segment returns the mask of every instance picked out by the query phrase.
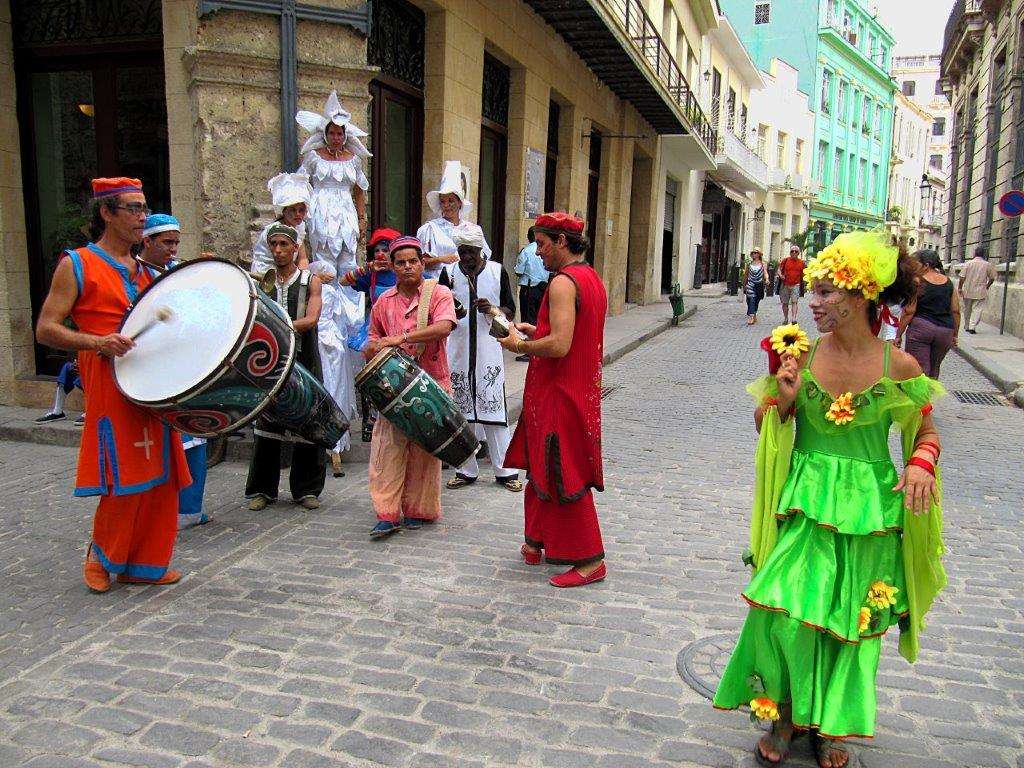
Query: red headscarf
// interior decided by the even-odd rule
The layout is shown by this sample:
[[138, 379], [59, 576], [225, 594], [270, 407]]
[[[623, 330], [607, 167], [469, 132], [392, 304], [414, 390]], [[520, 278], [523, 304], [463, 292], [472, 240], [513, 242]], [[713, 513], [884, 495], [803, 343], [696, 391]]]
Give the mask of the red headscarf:
[[143, 192], [141, 180], [127, 177], [116, 177], [112, 178], [96, 178], [92, 180], [93, 199], [109, 197], [125, 193], [139, 192]]

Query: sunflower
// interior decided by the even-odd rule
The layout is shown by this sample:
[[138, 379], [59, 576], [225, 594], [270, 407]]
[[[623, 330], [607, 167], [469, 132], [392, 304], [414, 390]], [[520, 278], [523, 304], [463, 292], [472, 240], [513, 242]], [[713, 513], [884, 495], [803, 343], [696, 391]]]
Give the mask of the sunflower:
[[864, 633], [869, 628], [872, 617], [872, 612], [870, 608], [866, 607], [861, 607], [858, 617], [858, 633]]
[[772, 349], [780, 355], [788, 354], [798, 358], [809, 349], [809, 341], [807, 335], [796, 323], [777, 326], [771, 333], [770, 340]]
[[833, 422], [837, 425], [842, 425], [847, 424], [853, 420], [856, 412], [852, 402], [853, 398], [852, 392], [847, 392], [834, 399], [825, 415], [826, 419]]
[[754, 717], [759, 720], [777, 721], [780, 717], [777, 705], [773, 700], [767, 697], [759, 697], [751, 700], [750, 705], [751, 710]]
[[870, 606], [879, 610], [884, 610], [896, 604], [895, 594], [899, 591], [896, 587], [888, 585], [882, 581], [876, 581], [870, 586], [867, 596], [867, 601]]

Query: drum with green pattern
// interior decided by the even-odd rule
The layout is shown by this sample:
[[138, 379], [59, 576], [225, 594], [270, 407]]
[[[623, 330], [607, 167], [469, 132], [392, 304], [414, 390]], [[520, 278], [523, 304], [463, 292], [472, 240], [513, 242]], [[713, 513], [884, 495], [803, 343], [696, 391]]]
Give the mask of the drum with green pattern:
[[416, 362], [397, 348], [389, 348], [377, 354], [355, 378], [356, 389], [377, 408], [379, 412], [404, 434], [434, 456], [455, 467], [460, 466], [480, 447], [472, 428], [451, 398], [432, 377], [422, 370]]

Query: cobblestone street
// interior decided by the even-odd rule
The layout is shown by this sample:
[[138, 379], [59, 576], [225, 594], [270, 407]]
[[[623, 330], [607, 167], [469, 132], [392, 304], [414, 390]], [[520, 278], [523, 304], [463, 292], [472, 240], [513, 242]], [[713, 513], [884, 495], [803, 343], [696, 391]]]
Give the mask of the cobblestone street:
[[[770, 297], [758, 327], [744, 327], [743, 304], [727, 296], [605, 369], [604, 434], [607, 491], [597, 497], [610, 569], [607, 582], [586, 589], [555, 591], [545, 579], [557, 569], [521, 563], [522, 498], [490, 483], [486, 467], [476, 487], [444, 493], [445, 517], [437, 526], [372, 542], [365, 467], [350, 467], [347, 478], [329, 479], [322, 509], [310, 513], [284, 502], [256, 514], [243, 508], [244, 464], [224, 463], [211, 470], [206, 503], [215, 521], [182, 534], [174, 561], [188, 576], [174, 588], [114, 587], [108, 595], [89, 595], [80, 579], [93, 502], [70, 497], [75, 451], [65, 448], [3, 442], [0, 525], [0, 766], [41, 768], [282, 766], [288, 768], [529, 766], [534, 767], [751, 766], [756, 731], [743, 714], [718, 712], [677, 673], [677, 656], [690, 642], [736, 632], [746, 612], [739, 593], [748, 575], [739, 558], [746, 544], [755, 436], [745, 384], [766, 369], [758, 342], [782, 316]], [[944, 448], [948, 587], [933, 610], [918, 664], [910, 666], [896, 652], [895, 632], [886, 641], [881, 668], [877, 736], [855, 747], [867, 768], [1024, 767], [1024, 552], [1022, 448], [1024, 412], [1014, 407], [961, 404], [952, 395], [935, 407]], [[952, 352], [941, 377], [949, 389], [990, 392], [995, 389]], [[813, 766], [806, 739], [795, 743], [790, 765]]]

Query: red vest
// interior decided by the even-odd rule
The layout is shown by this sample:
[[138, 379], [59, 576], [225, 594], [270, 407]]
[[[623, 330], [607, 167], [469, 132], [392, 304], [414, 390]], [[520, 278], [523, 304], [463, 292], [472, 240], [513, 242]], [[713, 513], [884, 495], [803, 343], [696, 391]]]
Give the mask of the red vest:
[[[531, 358], [525, 383], [523, 409], [504, 462], [505, 467], [525, 469], [541, 499], [567, 503], [581, 498], [589, 488], [603, 489], [603, 469], [601, 451], [601, 378], [604, 326], [607, 309], [607, 296], [603, 283], [595, 271], [588, 264], [573, 264], [557, 272], [573, 280], [577, 289], [577, 311], [571, 346], [565, 358]], [[551, 333], [547, 291], [538, 312], [535, 338], [543, 338]]]
[[[140, 493], [166, 482], [173, 482], [179, 489], [191, 483], [179, 435], [150, 414], [131, 403], [117, 390], [111, 360], [93, 351], [79, 351], [78, 362], [86, 403], [86, 419], [81, 439], [75, 496], [112, 495], [119, 496]], [[134, 275], [95, 244], [67, 252], [71, 260], [79, 293], [71, 312], [71, 318], [82, 332], [101, 335], [117, 332], [125, 315], [137, 297], [154, 279], [149, 271], [138, 266]]]

